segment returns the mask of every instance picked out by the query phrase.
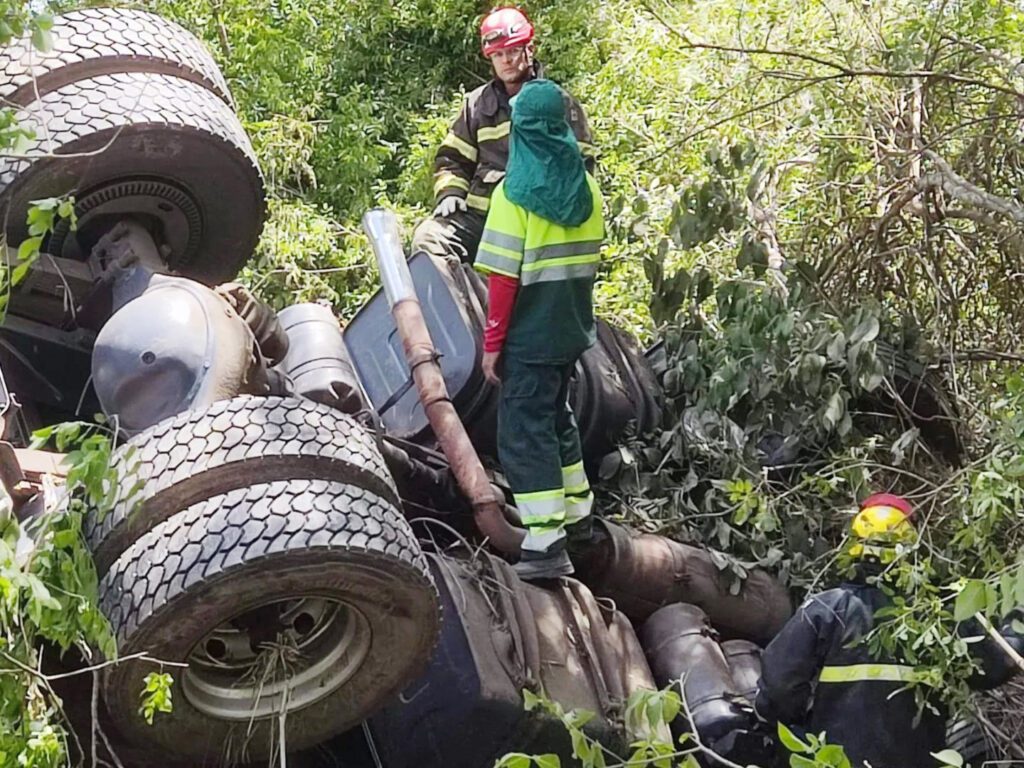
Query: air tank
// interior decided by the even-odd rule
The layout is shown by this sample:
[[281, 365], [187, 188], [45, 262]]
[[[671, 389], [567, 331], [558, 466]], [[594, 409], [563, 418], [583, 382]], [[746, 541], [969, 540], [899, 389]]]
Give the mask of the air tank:
[[290, 379], [295, 394], [348, 413], [356, 413], [367, 407], [361, 386], [351, 363], [338, 320], [329, 307], [313, 303], [291, 305], [278, 313], [278, 318], [288, 338], [287, 354], [277, 367]]

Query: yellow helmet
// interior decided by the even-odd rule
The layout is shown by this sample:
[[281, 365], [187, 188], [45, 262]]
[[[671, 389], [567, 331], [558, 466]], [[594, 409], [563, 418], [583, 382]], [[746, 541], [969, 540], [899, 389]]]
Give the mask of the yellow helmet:
[[849, 555], [855, 559], [871, 559], [887, 564], [893, 562], [896, 556], [895, 543], [913, 543], [916, 539], [916, 532], [911, 521], [912, 509], [909, 503], [901, 497], [886, 493], [878, 493], [865, 499], [851, 525], [851, 533], [855, 541], [849, 549]]

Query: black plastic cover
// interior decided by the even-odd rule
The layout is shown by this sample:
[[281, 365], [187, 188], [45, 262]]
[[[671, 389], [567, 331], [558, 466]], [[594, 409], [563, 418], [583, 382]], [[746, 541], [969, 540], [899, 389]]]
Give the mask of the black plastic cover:
[[[429, 430], [427, 418], [411, 380], [402, 345], [383, 291], [378, 291], [357, 314], [344, 330], [344, 341], [365, 392], [389, 434], [404, 439], [417, 439]], [[446, 267], [424, 252], [410, 258], [409, 265], [428, 330], [438, 353], [449, 396], [464, 420], [485, 385], [480, 366], [482, 351], [482, 322], [465, 308], [467, 303], [460, 294]]]

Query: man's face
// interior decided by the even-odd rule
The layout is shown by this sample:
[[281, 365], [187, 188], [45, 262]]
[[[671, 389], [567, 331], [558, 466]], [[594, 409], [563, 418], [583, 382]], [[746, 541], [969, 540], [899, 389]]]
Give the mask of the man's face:
[[500, 49], [491, 55], [491, 61], [496, 77], [506, 84], [517, 84], [527, 77], [532, 61], [531, 53], [528, 46], [517, 46], [510, 48]]

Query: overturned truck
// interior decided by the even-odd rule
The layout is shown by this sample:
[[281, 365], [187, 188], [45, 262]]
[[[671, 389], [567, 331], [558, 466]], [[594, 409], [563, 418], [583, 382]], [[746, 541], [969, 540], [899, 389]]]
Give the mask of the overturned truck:
[[[552, 752], [571, 759], [572, 745], [557, 719], [521, 707], [524, 689], [597, 714], [586, 730], [612, 750], [629, 744], [622, 707], [632, 693], [679, 679], [695, 660], [713, 670], [694, 704], [694, 721], [724, 753], [751, 754], [749, 694], [758, 644], [768, 641], [791, 613], [787, 592], [766, 573], [755, 572], [731, 595], [706, 551], [604, 522], [576, 559], [578, 576], [544, 587], [521, 583], [511, 569], [523, 533], [494, 455], [496, 394], [479, 370], [487, 293], [466, 266], [402, 252], [395, 221], [379, 210], [366, 218], [385, 287], [343, 328], [325, 306], [301, 303], [276, 313], [232, 280], [254, 251], [265, 213], [262, 177], [221, 73], [203, 45], [180, 27], [146, 11], [90, 8], [57, 17], [48, 53], [19, 42], [0, 52], [0, 92], [37, 136], [25, 157], [0, 159], [0, 187], [10, 244], [23, 240], [30, 201], [74, 192], [77, 228], [60, 221], [25, 279], [13, 288], [0, 338], [0, 367], [12, 395], [4, 421], [3, 477], [24, 520], [45, 510], [43, 473], [59, 474], [58, 462], [24, 449], [33, 429], [102, 411], [117, 428], [117, 498], [109, 511], [91, 513], [82, 526], [100, 578], [100, 605], [117, 641], [119, 661], [104, 668], [94, 706], [89, 675], [61, 677], [58, 691], [73, 722], [83, 725], [96, 713], [123, 766], [264, 762], [285, 747], [295, 765], [488, 765], [505, 751]], [[633, 338], [601, 323], [598, 343], [578, 364], [572, 395], [590, 470], [631, 424], [648, 431], [660, 421], [658, 380]], [[148, 725], [137, 709], [143, 677], [161, 667], [175, 675], [174, 710]], [[66, 657], [49, 663], [72, 672], [82, 661]], [[719, 649], [717, 637], [748, 643]], [[684, 613], [665, 620], [665, 605]]]

